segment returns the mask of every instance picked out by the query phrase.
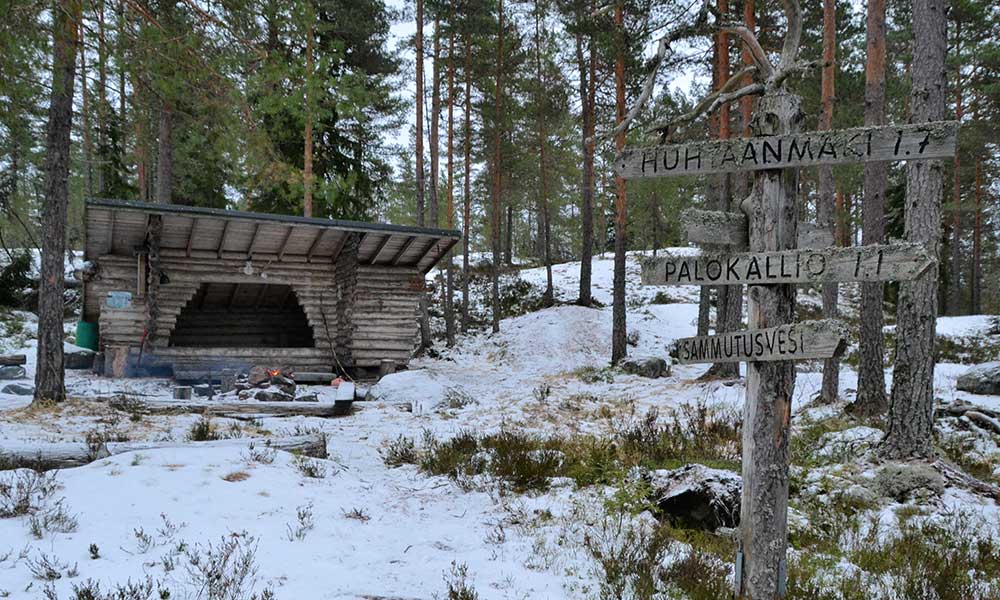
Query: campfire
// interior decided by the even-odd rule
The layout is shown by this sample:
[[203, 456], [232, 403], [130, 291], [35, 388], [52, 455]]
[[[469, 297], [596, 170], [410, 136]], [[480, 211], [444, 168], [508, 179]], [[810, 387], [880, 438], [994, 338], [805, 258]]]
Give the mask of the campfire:
[[[318, 401], [317, 394], [311, 393], [296, 395], [298, 387], [292, 370], [284, 367], [262, 366], [258, 365], [251, 368], [248, 373], [241, 374], [236, 377], [233, 388], [240, 400], [246, 400], [255, 399], [259, 401], [276, 402], [298, 401], [313, 402]], [[223, 393], [230, 391], [224, 389]]]

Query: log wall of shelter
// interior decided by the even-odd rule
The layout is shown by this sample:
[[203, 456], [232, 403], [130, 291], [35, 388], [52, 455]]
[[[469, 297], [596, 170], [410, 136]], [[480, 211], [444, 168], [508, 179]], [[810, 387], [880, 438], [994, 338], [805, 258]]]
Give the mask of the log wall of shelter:
[[[163, 346], [170, 340], [183, 307], [194, 300], [203, 282], [286, 285], [291, 287], [313, 331], [314, 347], [297, 359], [294, 366], [328, 369], [334, 365], [333, 352], [343, 366], [377, 367], [382, 359], [391, 359], [401, 364], [407, 363], [415, 347], [418, 333], [416, 321], [423, 278], [418, 268], [386, 265], [358, 265], [357, 235], [353, 233], [354, 243], [347, 241], [335, 264], [290, 262], [251, 264], [252, 273], [248, 275], [246, 260], [191, 258], [166, 254], [161, 259], [166, 281], [159, 286], [157, 329]], [[141, 346], [143, 339], [146, 310], [138, 279], [139, 258], [107, 255], [97, 258], [98, 273], [87, 285], [85, 300], [88, 314], [99, 314], [101, 344], [109, 346]], [[218, 349], [201, 346], [186, 354], [172, 349], [171, 354], [179, 357], [186, 368]], [[107, 294], [112, 291], [126, 291], [132, 294], [131, 306], [122, 308], [107, 307]], [[239, 358], [256, 360], [266, 355], [243, 352]], [[212, 330], [206, 328], [205, 335], [214, 335]]]
[[[143, 367], [148, 361], [166, 366], [173, 360], [182, 369], [214, 368], [222, 364], [271, 363], [325, 372], [341, 367], [377, 368], [386, 359], [406, 365], [417, 345], [419, 301], [424, 288], [424, 275], [461, 236], [460, 232], [292, 217], [103, 200], [87, 200], [86, 258], [95, 265], [84, 273], [84, 320], [99, 323], [102, 346], [143, 351]], [[157, 286], [148, 285], [149, 270], [145, 253], [149, 251], [151, 221], [161, 219], [159, 265], [162, 275]], [[115, 306], [108, 306], [109, 291], [131, 294], [131, 302], [118, 293]], [[157, 287], [155, 307], [148, 305], [149, 287]]]

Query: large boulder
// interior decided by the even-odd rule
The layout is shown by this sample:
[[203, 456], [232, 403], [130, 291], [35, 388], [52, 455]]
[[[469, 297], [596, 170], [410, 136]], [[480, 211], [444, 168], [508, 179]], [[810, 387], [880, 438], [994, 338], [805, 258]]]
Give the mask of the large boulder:
[[2, 388], [1, 392], [5, 394], [9, 394], [23, 396], [29, 396], [34, 394], [34, 386], [18, 383], [11, 383]]
[[626, 358], [620, 364], [621, 369], [626, 373], [648, 378], [654, 378], [668, 377], [670, 374], [670, 365], [664, 358], [656, 357], [641, 357], [637, 358]]
[[973, 366], [962, 375], [958, 377], [956, 384], [957, 389], [975, 394], [986, 395], [1000, 395], [1000, 362], [992, 362]]
[[443, 384], [427, 370], [409, 370], [385, 376], [369, 389], [366, 395], [368, 401], [392, 403], [409, 403], [413, 414], [426, 414], [443, 408], [460, 408], [458, 397], [464, 397], [461, 391]]
[[945, 484], [942, 475], [933, 467], [924, 463], [890, 463], [880, 468], [875, 477], [875, 486], [883, 496], [888, 497], [900, 502], [904, 502], [910, 499], [921, 500], [927, 500], [944, 492]]
[[73, 346], [66, 344], [64, 350], [64, 363], [66, 369], [77, 370], [89, 370], [93, 368], [96, 352], [90, 349]]
[[720, 527], [735, 527], [739, 522], [742, 481], [741, 476], [730, 471], [710, 468], [699, 464], [689, 464], [677, 469], [653, 471], [650, 475], [653, 497], [663, 517], [678, 526], [695, 529], [714, 530]]
[[7, 366], [0, 366], [0, 380], [15, 379], [20, 379], [26, 377], [26, 372], [24, 366], [12, 365]]

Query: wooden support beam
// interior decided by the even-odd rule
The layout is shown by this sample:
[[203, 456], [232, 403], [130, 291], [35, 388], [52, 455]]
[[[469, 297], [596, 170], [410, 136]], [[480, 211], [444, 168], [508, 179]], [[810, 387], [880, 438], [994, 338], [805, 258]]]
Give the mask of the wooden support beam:
[[372, 256], [367, 262], [370, 264], [376, 264], [377, 261], [381, 253], [391, 239], [393, 234], [387, 234], [384, 238], [378, 245], [375, 251]]
[[188, 237], [186, 245], [186, 257], [190, 258], [192, 253], [193, 243], [195, 236], [198, 224], [200, 220], [197, 218], [192, 219], [192, 225]]
[[393, 266], [398, 265], [403, 256], [406, 252], [418, 238], [415, 236], [411, 236], [407, 238], [407, 239], [393, 257], [390, 262]]
[[260, 310], [262, 300], [269, 286], [265, 283], [266, 284], [261, 284], [258, 292], [254, 302], [254, 306], [255, 310]]
[[314, 239], [309, 248], [307, 254], [307, 262], [311, 262], [313, 254], [329, 229], [318, 229], [317, 234]]
[[224, 221], [224, 225], [218, 246], [217, 251], [217, 257], [221, 260], [223, 250], [227, 237], [230, 220]]
[[254, 248], [256, 241], [261, 224], [262, 223], [258, 222], [254, 224], [254, 227], [247, 250], [247, 254], [248, 258], [252, 258]]
[[[440, 256], [446, 255], [458, 242], [458, 240], [453, 238], [448, 240], [448, 241]], [[426, 268], [422, 270], [425, 274], [431, 270], [433, 263]], [[423, 256], [420, 262], [424, 262], [423, 261], [427, 256]], [[418, 262], [417, 267], [420, 263]]]
[[105, 254], [112, 254], [114, 245], [114, 241], [115, 229], [117, 217], [116, 218], [117, 212], [112, 210], [110, 214], [110, 224], [108, 230], [107, 248]]
[[342, 231], [340, 237], [336, 242], [331, 255], [331, 263], [335, 262], [339, 256], [349, 236], [354, 234], [347, 231]]
[[289, 241], [294, 231], [294, 226], [288, 226], [287, 231], [283, 240], [279, 248], [277, 255], [277, 260], [280, 261], [282, 260]]
[[430, 254], [436, 247], [439, 241], [440, 240], [432, 238], [428, 247], [423, 250], [418, 258], [412, 265], [414, 267], [418, 267]]
[[239, 290], [241, 284], [235, 283], [230, 294], [227, 305], [227, 310], [232, 310], [233, 306]]

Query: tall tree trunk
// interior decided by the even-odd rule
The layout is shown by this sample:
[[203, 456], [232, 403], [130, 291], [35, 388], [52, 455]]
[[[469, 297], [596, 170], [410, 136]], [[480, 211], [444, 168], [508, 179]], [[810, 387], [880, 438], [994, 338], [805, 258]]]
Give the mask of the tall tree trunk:
[[[752, 136], [751, 126], [752, 122], [753, 100], [753, 96], [744, 96], [740, 101], [740, 105], [741, 123], [743, 128], [741, 134], [744, 138]], [[756, 22], [755, 5], [754, 0], [743, 0], [744, 20], [744, 24], [750, 32], [756, 34]], [[749, 48], [746, 44], [742, 44], [741, 54], [744, 65], [754, 65], [751, 52]], [[752, 75], [747, 74], [744, 78], [744, 85], [750, 85], [752, 82]], [[750, 187], [749, 183], [751, 179], [752, 175], [747, 175], [743, 178], [747, 183], [746, 188]]]
[[492, 312], [492, 332], [497, 333], [500, 329], [499, 273], [501, 257], [500, 223], [502, 182], [501, 176], [502, 164], [502, 108], [504, 17], [504, 11], [503, 0], [500, 0], [498, 10], [498, 29], [497, 56], [495, 68], [495, 92], [494, 147], [492, 182], [493, 184], [491, 230], [492, 244], [491, 294]]
[[120, 134], [120, 159], [122, 166], [127, 164], [127, 139], [126, 83], [126, 75], [127, 69], [125, 57], [125, 50], [126, 46], [124, 39], [126, 28], [125, 10], [124, 5], [127, 0], [119, 0], [117, 7], [117, 13], [118, 33], [116, 37], [116, 51], [119, 81], [118, 99], [119, 103], [118, 130]]
[[[884, 362], [883, 312], [884, 286], [882, 282], [861, 283], [860, 330], [860, 358], [856, 401], [851, 411], [863, 418], [884, 414], [889, 407], [885, 385]], [[869, 0], [867, 10], [867, 58], [865, 74], [865, 126], [873, 127], [885, 125], [886, 11], [885, 0]], [[885, 162], [865, 163], [862, 217], [862, 245], [881, 244], [884, 240], [884, 209], [888, 167]]]
[[[880, 453], [886, 458], [929, 457], [933, 454], [933, 405], [934, 345], [936, 328], [938, 271], [930, 268], [919, 280], [901, 282], [897, 310], [897, 339], [907, 341], [898, 345], [890, 399], [888, 431], [880, 446]], [[945, 66], [947, 17], [945, 0], [912, 0], [913, 54], [911, 102], [912, 123], [943, 120], [945, 114]], [[911, 161], [906, 165], [905, 228], [907, 241], [924, 245], [932, 257], [939, 258], [943, 183], [942, 161], [931, 161]]]
[[509, 194], [505, 194], [507, 202], [505, 209], [505, 220], [506, 224], [503, 229], [504, 239], [503, 249], [504, 257], [504, 264], [507, 266], [513, 266], [513, 208], [511, 204], [511, 199]]
[[305, 217], [313, 217], [313, 120], [311, 90], [311, 80], [313, 75], [314, 63], [313, 55], [314, 35], [313, 24], [311, 20], [307, 29], [306, 52], [306, 69], [304, 87], [305, 120], [304, 143], [304, 157], [303, 182], [304, 188], [303, 205], [303, 213]]
[[472, 77], [471, 60], [472, 50], [467, 30], [463, 33], [464, 43], [465, 64], [464, 125], [464, 159], [463, 222], [463, 266], [462, 289], [462, 319], [461, 328], [463, 333], [467, 332], [469, 325], [469, 281], [470, 277], [469, 258], [471, 227], [471, 138], [472, 134], [471, 119], [471, 81]]
[[55, 5], [52, 18], [53, 51], [51, 91], [46, 132], [45, 193], [42, 209], [42, 224], [43, 232], [39, 294], [37, 364], [35, 382], [34, 403], [59, 402], [65, 399], [63, 347], [64, 335], [63, 325], [64, 309], [65, 238], [68, 198], [68, 184], [76, 56], [82, 8], [81, 0], [62, 0]]
[[976, 188], [975, 193], [973, 249], [972, 261], [970, 295], [970, 314], [980, 314], [982, 310], [981, 302], [982, 270], [982, 232], [983, 210], [982, 204], [983, 196], [983, 180], [982, 157], [977, 155], [975, 165]]
[[[778, 590], [784, 587], [782, 565], [786, 564], [789, 453], [788, 448], [792, 398], [796, 379], [795, 365], [793, 361], [748, 362], [742, 439], [743, 453], [742, 465], [743, 487], [740, 524], [739, 549], [743, 554], [742, 581], [737, 583], [738, 597], [752, 600], [781, 598]], [[798, 169], [755, 171], [753, 191], [744, 204], [749, 221], [750, 252], [790, 250], [796, 246], [798, 175]], [[748, 327], [753, 329], [779, 326], [794, 322], [796, 290], [794, 284], [748, 286]], [[797, 133], [802, 122], [801, 99], [784, 91], [768, 93], [760, 99], [754, 119], [754, 128], [757, 135], [784, 135]]]
[[86, 48], [82, 15], [79, 24], [79, 38], [81, 48], [79, 52], [80, 60], [80, 70], [81, 110], [83, 149], [83, 158], [85, 193], [89, 197], [94, 195], [93, 157], [94, 155], [91, 134], [89, 87], [87, 81]]
[[173, 147], [172, 143], [173, 123], [173, 108], [169, 102], [164, 100], [159, 112], [158, 142], [157, 155], [157, 171], [155, 201], [159, 203], [169, 204], [172, 200], [172, 157]]
[[[823, 0], [823, 59], [826, 64], [822, 72], [821, 90], [822, 108], [819, 130], [831, 130], [835, 97], [834, 85], [836, 68], [835, 61], [836, 31], [836, 0]], [[835, 184], [832, 167], [828, 165], [819, 166], [819, 192], [817, 212], [817, 219], [820, 226], [834, 232], [835, 218]], [[831, 403], [837, 400], [839, 392], [839, 358], [824, 360], [822, 383], [818, 400], [822, 403]], [[838, 285], [834, 283], [823, 284], [822, 292], [823, 312], [824, 318], [833, 319], [838, 317]]]
[[431, 194], [428, 213], [428, 222], [430, 227], [438, 227], [440, 222], [438, 215], [440, 203], [439, 193], [440, 189], [439, 180], [440, 153], [439, 126], [441, 111], [440, 85], [441, 81], [440, 66], [440, 20], [435, 17], [434, 26], [432, 68], [432, 89], [430, 135], [431, 183]]
[[[455, 43], [454, 30], [449, 34], [448, 63], [447, 135], [447, 195], [445, 223], [448, 229], [454, 229], [454, 137], [455, 69], [454, 65]], [[449, 347], [455, 344], [456, 331], [453, 302], [453, 253], [450, 249], [446, 256], [446, 273], [444, 311], [446, 330], [446, 342]]]
[[[961, 245], [963, 224], [962, 213], [961, 180], [961, 152], [956, 152], [953, 161], [952, 204], [952, 219], [948, 281], [948, 299], [944, 314], [959, 314], [961, 310], [962, 287], [961, 283], [962, 265], [962, 249]], [[960, 123], [964, 116], [964, 106], [962, 70], [961, 60], [962, 54], [962, 22], [959, 11], [955, 11], [955, 45], [954, 54], [960, 63], [956, 65], [954, 86], [956, 99], [955, 117]]]
[[[593, 248], [594, 165], [594, 146], [588, 140], [592, 139], [595, 130], [596, 58], [593, 40], [589, 40], [588, 47], [589, 59], [585, 58], [583, 34], [577, 33], [575, 40], [576, 57], [579, 73], [579, 93], [581, 101], [583, 167], [582, 176], [581, 223], [581, 260], [578, 304], [589, 307], [592, 303], [591, 281]], [[582, 11], [576, 16], [580, 21], [584, 18]]]
[[423, 0], [416, 0], [416, 25], [415, 48], [416, 62], [415, 67], [416, 89], [415, 98], [416, 124], [416, 150], [415, 164], [416, 172], [416, 218], [417, 226], [425, 226], [425, 176], [423, 160], [423, 29]]
[[[613, 286], [613, 302], [612, 365], [616, 364], [627, 356], [627, 324], [625, 291], [627, 236], [627, 203], [625, 179], [616, 175], [615, 224], [615, 248]], [[625, 116], [625, 75], [624, 71], [625, 39], [622, 3], [618, 2], [615, 9], [616, 38], [617, 43], [615, 67], [616, 111], [616, 125], [623, 123]], [[615, 144], [619, 153], [625, 149], [625, 133], [623, 129], [616, 137]]]
[[534, 6], [535, 18], [535, 48], [537, 104], [538, 115], [537, 119], [539, 146], [539, 176], [540, 180], [539, 207], [539, 237], [541, 241], [542, 255], [546, 271], [546, 286], [542, 301], [547, 307], [554, 303], [554, 295], [550, 240], [551, 230], [549, 219], [548, 180], [546, 157], [547, 135], [545, 123], [546, 116], [545, 83], [541, 58], [541, 23], [543, 15], [543, 8], [539, 0], [535, 0]]
[[96, 7], [98, 30], [98, 100], [97, 115], [98, 149], [97, 180], [96, 189], [99, 196], [106, 196], [107, 180], [106, 173], [109, 169], [110, 160], [107, 135], [108, 131], [107, 65], [107, 48], [105, 18], [105, 0], [99, 0]]
[[[717, 298], [716, 329], [717, 334], [740, 330], [742, 318], [742, 286], [717, 286], [716, 290]], [[717, 89], [725, 85], [730, 78], [730, 59], [728, 34], [720, 32], [716, 34], [715, 47], [715, 66]], [[733, 198], [733, 175], [726, 173], [716, 176], [718, 182], [718, 209], [722, 211], [731, 211], [735, 209]], [[713, 376], [723, 378], [734, 378], [739, 376], [739, 362], [715, 363], [708, 371]], [[723, 140], [731, 138], [730, 123], [730, 104], [725, 104], [719, 108], [718, 119], [718, 139]], [[721, 15], [729, 14], [728, 0], [717, 0], [717, 9]]]
[[[424, 66], [423, 43], [423, 0], [416, 0], [416, 25], [417, 29], [415, 41], [416, 67], [415, 71], [416, 83], [416, 159], [415, 163], [416, 173], [416, 220], [418, 226], [425, 226], [425, 175], [423, 157], [423, 70]], [[429, 319], [428, 292], [421, 292], [419, 303], [420, 319], [419, 317], [420, 345], [423, 349], [431, 347], [432, 343]]]

